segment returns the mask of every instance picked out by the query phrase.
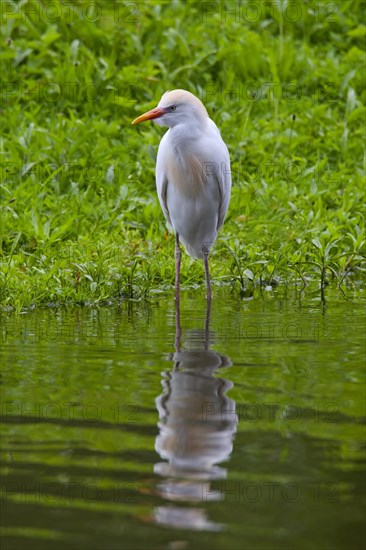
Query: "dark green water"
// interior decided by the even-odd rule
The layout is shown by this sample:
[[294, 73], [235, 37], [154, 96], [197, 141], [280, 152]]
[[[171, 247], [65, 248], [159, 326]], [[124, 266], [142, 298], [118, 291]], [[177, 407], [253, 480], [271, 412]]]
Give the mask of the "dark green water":
[[32, 312], [19, 316], [3, 314], [1, 355], [2, 377], [2, 550], [11, 549], [238, 549], [356, 549], [364, 547], [365, 429], [365, 300], [362, 291], [339, 293], [329, 291], [325, 305], [317, 292], [303, 295], [281, 291], [260, 294], [251, 300], [239, 301], [228, 294], [215, 293], [208, 334], [203, 290], [183, 295], [181, 306], [181, 337], [177, 340], [173, 296], [160, 297], [148, 304], [127, 303], [118, 308], [86, 309], [78, 308]]

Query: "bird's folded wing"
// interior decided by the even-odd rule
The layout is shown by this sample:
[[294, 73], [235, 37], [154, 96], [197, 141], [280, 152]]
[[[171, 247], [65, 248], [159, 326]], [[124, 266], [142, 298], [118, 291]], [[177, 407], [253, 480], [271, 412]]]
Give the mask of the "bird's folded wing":
[[157, 159], [156, 172], [156, 182], [157, 192], [160, 204], [164, 215], [169, 224], [172, 225], [167, 205], [167, 198], [168, 176], [165, 169], [166, 163], [167, 151], [167, 147], [166, 143], [169, 131], [163, 136], [163, 137], [160, 143]]
[[158, 191], [158, 195], [159, 201], [165, 217], [169, 224], [172, 225], [167, 205], [167, 192], [168, 180], [165, 176], [160, 183], [157, 182]]
[[214, 137], [210, 141], [210, 152], [209, 150], [210, 162], [207, 163], [210, 167], [215, 166], [213, 174], [215, 181], [219, 188], [220, 199], [217, 226], [217, 231], [219, 231], [224, 222], [230, 200], [231, 190], [231, 175], [230, 158], [228, 150], [215, 123], [209, 118], [210, 138]]
[[223, 225], [228, 208], [230, 200], [231, 190], [231, 174], [229, 153], [228, 152], [225, 144], [222, 142], [226, 149], [225, 154], [222, 158], [221, 164], [217, 166], [217, 170], [215, 172], [216, 181], [219, 187], [220, 199], [218, 218], [217, 227], [218, 232]]

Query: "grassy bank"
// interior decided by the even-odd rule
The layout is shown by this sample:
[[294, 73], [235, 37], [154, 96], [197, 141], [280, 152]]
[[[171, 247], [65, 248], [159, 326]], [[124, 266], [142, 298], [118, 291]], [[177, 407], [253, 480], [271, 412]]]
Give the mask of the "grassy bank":
[[[200, 96], [221, 131], [232, 158], [233, 191], [228, 217], [211, 258], [213, 282], [240, 288], [276, 281], [285, 284], [334, 281], [338, 284], [352, 284], [365, 276], [364, 204], [365, 200], [365, 150], [364, 146], [365, 106], [364, 1], [322, 2], [155, 2], [121, 3], [80, 1], [65, 5], [52, 2], [5, 2], [2, 27], [1, 254], [0, 306], [18, 309], [50, 303], [87, 302], [103, 303], [124, 297], [139, 297], [171, 288], [174, 281], [174, 239], [169, 235], [156, 197], [154, 177], [155, 155], [163, 130], [151, 124], [130, 127], [131, 119], [155, 105], [166, 89], [185, 88]], [[183, 287], [204, 283], [202, 264], [185, 257], [182, 267]]]

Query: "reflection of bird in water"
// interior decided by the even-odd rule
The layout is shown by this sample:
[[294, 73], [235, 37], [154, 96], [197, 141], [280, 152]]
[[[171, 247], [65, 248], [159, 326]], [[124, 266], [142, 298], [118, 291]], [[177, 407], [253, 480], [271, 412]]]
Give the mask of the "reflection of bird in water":
[[210, 479], [223, 476], [220, 468], [213, 465], [225, 460], [230, 454], [232, 449], [232, 437], [236, 430], [235, 402], [224, 394], [234, 385], [227, 380], [215, 377], [213, 373], [217, 368], [230, 365], [226, 358], [211, 350], [189, 350], [177, 352], [174, 356], [175, 366], [173, 372], [166, 373], [163, 383], [164, 392], [156, 401], [160, 419], [158, 426], [160, 431], [155, 447], [161, 457], [167, 459], [169, 463], [159, 464], [155, 471], [164, 475], [186, 475]]
[[[234, 401], [225, 394], [233, 385], [230, 381], [215, 377], [215, 371], [220, 368], [230, 366], [231, 362], [228, 358], [208, 348], [209, 322], [210, 305], [207, 301], [206, 326], [204, 334], [194, 331], [194, 346], [187, 350], [180, 351], [180, 338], [179, 301], [177, 307], [176, 353], [172, 357], [174, 365], [173, 371], [163, 373], [163, 393], [155, 400], [159, 413], [159, 433], [156, 439], [155, 449], [166, 462], [160, 462], [155, 465], [154, 472], [164, 477], [164, 481], [158, 484], [158, 494], [172, 502], [202, 502], [221, 499], [221, 492], [210, 489], [210, 480], [226, 478], [226, 469], [216, 465], [228, 458], [232, 450], [237, 421]], [[221, 526], [208, 521], [205, 509], [170, 506], [155, 508], [155, 521], [160, 524], [193, 529], [217, 530]]]

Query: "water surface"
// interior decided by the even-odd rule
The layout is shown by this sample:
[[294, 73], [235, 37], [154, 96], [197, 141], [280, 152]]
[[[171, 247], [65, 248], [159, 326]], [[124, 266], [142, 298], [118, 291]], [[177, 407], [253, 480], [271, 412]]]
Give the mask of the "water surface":
[[335, 549], [362, 548], [365, 480], [364, 430], [365, 302], [361, 291], [327, 292], [325, 304], [318, 292], [289, 292], [279, 289], [244, 300], [216, 290], [208, 320], [203, 290], [182, 294], [180, 332], [176, 325], [175, 305], [170, 294], [145, 303], [131, 302], [108, 308], [65, 308], [34, 311], [22, 315], [2, 314], [2, 469], [3, 549], [119, 549], [123, 548], [182, 549]]

